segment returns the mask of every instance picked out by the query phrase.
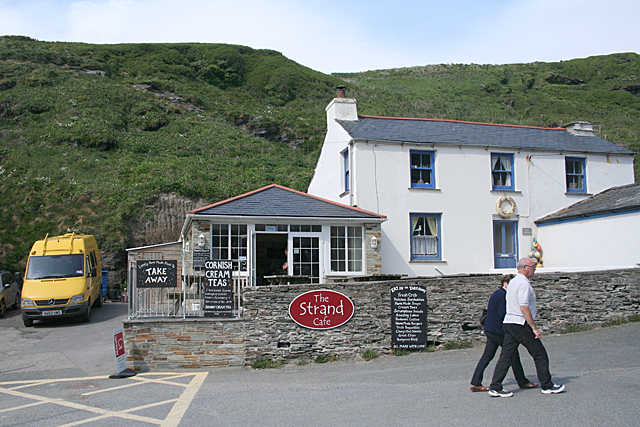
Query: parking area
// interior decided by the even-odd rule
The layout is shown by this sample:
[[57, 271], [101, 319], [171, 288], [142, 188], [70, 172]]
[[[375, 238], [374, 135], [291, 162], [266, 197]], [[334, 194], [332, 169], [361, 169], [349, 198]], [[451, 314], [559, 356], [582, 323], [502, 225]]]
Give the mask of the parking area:
[[170, 427], [178, 425], [196, 393], [207, 376], [206, 372], [198, 373], [147, 373], [124, 379], [113, 380], [103, 376], [57, 379], [49, 379], [0, 382], [0, 425], [38, 425], [61, 426], [97, 425], [101, 423], [110, 425], [144, 426], [155, 425]]

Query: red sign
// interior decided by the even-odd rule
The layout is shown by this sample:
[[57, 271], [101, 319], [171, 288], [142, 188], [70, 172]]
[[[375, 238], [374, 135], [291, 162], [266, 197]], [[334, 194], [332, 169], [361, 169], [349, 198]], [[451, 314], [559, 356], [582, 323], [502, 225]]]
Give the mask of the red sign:
[[330, 290], [313, 290], [300, 295], [293, 300], [289, 307], [289, 313], [292, 319], [301, 326], [312, 329], [331, 329], [343, 325], [351, 318], [354, 313], [354, 304], [348, 297], [338, 292]]
[[125, 353], [124, 345], [123, 332], [122, 330], [117, 330], [114, 335], [114, 342], [115, 356], [118, 357], [123, 356]]

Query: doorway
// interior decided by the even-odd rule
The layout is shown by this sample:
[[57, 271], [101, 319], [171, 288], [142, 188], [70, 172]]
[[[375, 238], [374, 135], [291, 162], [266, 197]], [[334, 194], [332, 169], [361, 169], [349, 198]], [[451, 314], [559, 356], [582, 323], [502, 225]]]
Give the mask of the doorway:
[[288, 234], [284, 233], [275, 234], [257, 233], [256, 236], [256, 286], [268, 285], [268, 281], [264, 279], [264, 276], [281, 275], [288, 275], [287, 255]]
[[515, 268], [517, 261], [517, 221], [494, 221], [493, 225], [494, 231], [494, 266], [496, 269], [501, 268]]

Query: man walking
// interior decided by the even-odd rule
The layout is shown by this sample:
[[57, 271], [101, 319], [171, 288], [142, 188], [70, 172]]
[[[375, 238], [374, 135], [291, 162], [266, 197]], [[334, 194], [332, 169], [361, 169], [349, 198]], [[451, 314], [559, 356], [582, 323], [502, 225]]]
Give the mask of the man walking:
[[[515, 275], [511, 274], [502, 276], [500, 288], [493, 293], [489, 300], [486, 317], [484, 325], [485, 333], [487, 339], [484, 351], [475, 369], [471, 382], [471, 392], [481, 392], [490, 390], [482, 385], [483, 373], [493, 358], [498, 348], [503, 346], [504, 336], [503, 322], [506, 312], [506, 291], [509, 283]], [[531, 382], [526, 378], [519, 356], [518, 352], [515, 352], [513, 362], [511, 366], [513, 373], [520, 388], [527, 389], [536, 388], [538, 384]]]
[[493, 397], [510, 397], [514, 394], [503, 389], [502, 384], [520, 344], [526, 347], [529, 353], [533, 357], [543, 394], [550, 394], [561, 393], [565, 389], [564, 385], [554, 385], [549, 369], [549, 360], [546, 350], [541, 341], [542, 332], [537, 328], [534, 320], [536, 316], [536, 296], [529, 279], [535, 274], [535, 264], [530, 258], [525, 258], [518, 261], [517, 266], [518, 274], [512, 279], [507, 288], [507, 307], [503, 325], [505, 336], [502, 351], [496, 365], [488, 394]]

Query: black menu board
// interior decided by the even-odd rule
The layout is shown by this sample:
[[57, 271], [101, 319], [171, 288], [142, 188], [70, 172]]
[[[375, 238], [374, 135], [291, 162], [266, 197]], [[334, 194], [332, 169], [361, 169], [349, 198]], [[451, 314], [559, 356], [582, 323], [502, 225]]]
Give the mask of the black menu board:
[[425, 348], [427, 341], [427, 307], [426, 288], [419, 286], [396, 286], [391, 288], [391, 307], [392, 349], [399, 349], [416, 350]]
[[196, 270], [205, 270], [205, 261], [209, 260], [210, 254], [210, 249], [193, 249], [193, 268]]
[[204, 289], [204, 317], [232, 317], [233, 299], [232, 270], [233, 262], [226, 260], [209, 260], [204, 263], [205, 272]]
[[177, 287], [177, 260], [138, 260], [136, 263], [136, 271], [137, 278], [136, 286], [139, 288], [146, 288]]

